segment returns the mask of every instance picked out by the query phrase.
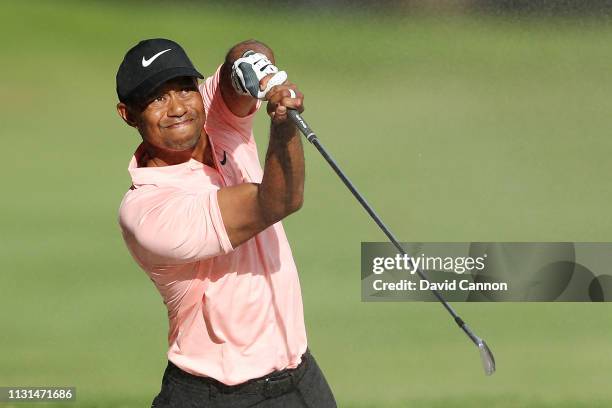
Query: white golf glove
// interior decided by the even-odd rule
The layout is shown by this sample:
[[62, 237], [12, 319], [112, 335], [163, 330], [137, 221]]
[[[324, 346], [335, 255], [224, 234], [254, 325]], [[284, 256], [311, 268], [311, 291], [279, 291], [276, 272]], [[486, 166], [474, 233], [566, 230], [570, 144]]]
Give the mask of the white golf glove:
[[[231, 75], [234, 88], [239, 94], [249, 95], [258, 99], [265, 99], [267, 92], [274, 86], [284, 83], [287, 79], [287, 75], [285, 71], [279, 71], [277, 67], [262, 53], [257, 53], [251, 50], [247, 50], [243, 55], [234, 62]], [[260, 90], [260, 80], [270, 74], [274, 74], [268, 81], [264, 90]]]

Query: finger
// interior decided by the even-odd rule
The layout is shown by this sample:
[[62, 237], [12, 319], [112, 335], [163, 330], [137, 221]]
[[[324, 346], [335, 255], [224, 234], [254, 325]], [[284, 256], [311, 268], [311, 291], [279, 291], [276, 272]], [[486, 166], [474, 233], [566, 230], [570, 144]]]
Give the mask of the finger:
[[304, 98], [304, 94], [297, 89], [297, 87], [290, 90], [293, 91], [293, 93], [294, 94], [290, 95], [293, 99], [297, 99], [303, 102]]
[[287, 114], [287, 110], [286, 106], [278, 105], [272, 115], [272, 120], [277, 123], [280, 122], [287, 120], [288, 116]]
[[303, 104], [303, 99], [302, 97], [298, 97], [297, 93], [295, 98], [290, 97], [283, 97], [279, 105], [284, 106], [290, 109], [294, 109], [301, 113], [304, 109]]
[[266, 109], [268, 114], [272, 117], [276, 109], [277, 105], [278, 104], [275, 104], [268, 102]]
[[286, 89], [286, 86], [282, 85], [276, 85], [270, 89], [266, 95], [266, 100], [270, 101], [274, 100], [274, 103], [278, 103], [282, 97], [277, 95], [281, 94], [282, 96], [282, 92]]
[[[266, 88], [267, 84], [272, 77], [274, 77], [275, 74], [268, 74], [259, 81], [260, 86], [260, 90], [264, 90]], [[274, 86], [283, 86], [289, 84], [289, 82], [286, 78], [286, 80], [279, 84]]]
[[259, 91], [259, 97], [264, 99], [268, 99], [267, 95], [272, 87], [277, 86], [282, 86], [287, 83], [287, 76], [285, 71], [280, 71], [275, 73], [271, 76], [266, 79], [263, 84], [260, 80], [260, 88], [264, 88]]
[[273, 75], [274, 74], [269, 74], [265, 76], [259, 81], [260, 90], [264, 90], [268, 82]]
[[280, 92], [285, 89], [292, 89], [297, 90], [297, 86], [294, 84], [287, 81], [284, 82], [284, 83], [280, 85], [276, 85], [270, 88], [266, 95], [266, 100], [270, 100], [271, 97], [277, 93]]
[[282, 103], [283, 98], [298, 99], [303, 99], [303, 94], [296, 89], [298, 88], [294, 86], [292, 87], [279, 87], [275, 89], [273, 93], [269, 93], [267, 96], [268, 101], [275, 103]]

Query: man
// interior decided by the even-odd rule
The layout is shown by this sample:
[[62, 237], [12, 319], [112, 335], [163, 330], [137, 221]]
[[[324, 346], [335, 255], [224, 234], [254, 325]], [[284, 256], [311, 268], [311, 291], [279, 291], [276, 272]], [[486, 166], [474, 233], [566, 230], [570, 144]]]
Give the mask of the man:
[[[268, 47], [254, 40], [246, 41], [232, 47], [217, 72], [198, 86], [197, 78], [203, 78], [177, 43], [164, 39], [143, 40], [128, 51], [117, 73], [118, 113], [127, 124], [137, 129], [143, 140], [128, 165], [133, 184], [120, 205], [119, 220], [125, 242], [133, 257], [154, 282], [169, 311], [168, 364], [163, 377], [161, 390], [153, 402], [153, 407], [336, 407], [331, 390], [307, 347], [299, 280], [289, 245], [280, 220], [299, 209], [303, 202], [304, 160], [300, 135], [286, 113], [288, 109], [303, 110], [303, 96], [274, 65], [274, 55]], [[269, 142], [263, 171], [260, 165], [252, 132], [253, 118], [261, 103], [256, 97], [267, 100], [267, 111], [271, 118]]]

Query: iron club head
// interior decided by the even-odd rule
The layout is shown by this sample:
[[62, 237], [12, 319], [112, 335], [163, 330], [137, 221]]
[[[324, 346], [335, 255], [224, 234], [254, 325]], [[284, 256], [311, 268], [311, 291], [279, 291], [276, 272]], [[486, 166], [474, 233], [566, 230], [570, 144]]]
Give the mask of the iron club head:
[[491, 351], [484, 340], [480, 339], [478, 343], [478, 347], [480, 354], [483, 367], [486, 375], [490, 376], [496, 371], [495, 359]]

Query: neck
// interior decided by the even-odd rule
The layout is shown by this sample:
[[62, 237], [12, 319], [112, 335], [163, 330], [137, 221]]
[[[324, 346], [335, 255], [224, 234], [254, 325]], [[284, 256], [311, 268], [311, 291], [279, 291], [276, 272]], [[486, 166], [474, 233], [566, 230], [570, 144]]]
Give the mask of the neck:
[[193, 148], [182, 151], [172, 151], [159, 148], [145, 141], [143, 142], [145, 147], [145, 155], [142, 160], [144, 167], [160, 167], [179, 164], [186, 162], [193, 158], [195, 160], [205, 164], [211, 167], [215, 167], [212, 152], [207, 133], [203, 132], [202, 136]]

